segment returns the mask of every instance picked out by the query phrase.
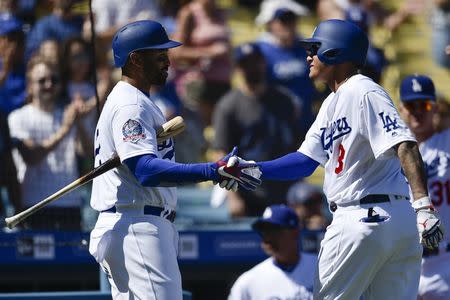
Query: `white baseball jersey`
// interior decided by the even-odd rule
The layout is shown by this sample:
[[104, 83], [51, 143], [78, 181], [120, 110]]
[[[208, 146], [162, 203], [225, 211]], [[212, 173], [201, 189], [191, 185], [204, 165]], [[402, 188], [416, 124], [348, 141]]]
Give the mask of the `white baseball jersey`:
[[[157, 145], [156, 128], [166, 121], [158, 107], [140, 90], [125, 82], [120, 81], [115, 86], [108, 97], [99, 119], [95, 133], [95, 163], [96, 167], [110, 158], [115, 151], [122, 162], [129, 158], [145, 154], [155, 154], [159, 158], [174, 161], [175, 157], [174, 147], [172, 138]], [[149, 205], [163, 207], [174, 210], [176, 206], [176, 187], [143, 187], [125, 165], [121, 166], [105, 173], [93, 180], [91, 199], [91, 206], [98, 211], [105, 210], [115, 205], [134, 205], [138, 206]]]
[[313, 300], [313, 285], [317, 260], [317, 256], [312, 254], [305, 253], [301, 253], [301, 258], [298, 264], [291, 272], [287, 272], [275, 265], [272, 256], [241, 275], [232, 287], [228, 300], [274, 300], [272, 299], [287, 300], [293, 299], [298, 300]]
[[[450, 129], [446, 129], [445, 131], [435, 134], [427, 140], [420, 143], [419, 148], [426, 167], [429, 193], [433, 204], [438, 211], [441, 220], [444, 224], [444, 228], [449, 228], [450, 212]], [[450, 299], [450, 253], [447, 249], [447, 246], [450, 242], [450, 234], [448, 229], [444, 233], [444, 237], [443, 241], [440, 245], [439, 254], [424, 258], [422, 262], [422, 269], [419, 286], [419, 291], [420, 299]]]
[[[22, 202], [25, 207], [30, 207], [71, 182], [75, 180], [79, 177], [76, 164], [76, 131], [73, 127], [65, 138], [51, 151], [42, 160], [35, 164], [26, 164], [23, 160], [18, 151], [14, 149], [13, 156], [18, 172], [18, 178], [21, 184]], [[36, 143], [41, 143], [53, 135], [61, 126], [63, 119], [63, 109], [57, 108], [52, 112], [48, 112], [41, 110], [32, 104], [28, 104], [10, 113], [8, 120], [11, 136], [20, 140], [29, 139]], [[81, 197], [80, 190], [76, 190], [63, 196], [57, 201], [50, 203], [49, 206], [58, 207], [78, 207], [81, 203]]]
[[[447, 129], [442, 132], [434, 134], [433, 136], [419, 145], [419, 149], [425, 164], [427, 176], [429, 193], [433, 204], [437, 210], [444, 224], [450, 220], [450, 129]], [[450, 232], [447, 230], [444, 234], [444, 241], [450, 244]]]
[[369, 78], [362, 75], [355, 75], [342, 84], [335, 93], [331, 93], [324, 101], [316, 118], [299, 150], [301, 152], [315, 160], [325, 167], [324, 192], [328, 200], [333, 201], [337, 204], [349, 204], [369, 194], [385, 194], [409, 196], [408, 187], [398, 159], [392, 147], [403, 141], [415, 141], [414, 137], [399, 115], [387, 92]]

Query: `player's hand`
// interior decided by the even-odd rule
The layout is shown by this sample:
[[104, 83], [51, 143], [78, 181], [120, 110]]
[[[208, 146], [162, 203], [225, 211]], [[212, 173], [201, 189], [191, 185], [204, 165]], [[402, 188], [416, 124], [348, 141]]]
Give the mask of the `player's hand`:
[[247, 161], [235, 155], [234, 155], [228, 159], [227, 165], [219, 167], [218, 172], [220, 176], [224, 178], [223, 181], [228, 180], [228, 182], [225, 188], [228, 188], [231, 184], [234, 191], [236, 188], [236, 184], [231, 182], [236, 181], [238, 186], [248, 190], [255, 190], [261, 183], [260, 176], [261, 178], [262, 173], [257, 164], [253, 161]]
[[214, 164], [214, 168], [218, 179], [213, 181], [214, 185], [215, 184], [219, 183], [220, 188], [224, 188], [227, 190], [231, 190], [235, 192], [237, 191], [238, 187], [238, 183], [233, 179], [228, 178], [220, 176], [218, 172], [219, 168], [227, 165], [229, 158], [230, 158], [238, 153], [237, 152], [238, 148], [235, 146], [230, 153], [229, 153]]
[[432, 249], [437, 248], [439, 244], [443, 237], [443, 231], [444, 231], [442, 223], [437, 216], [436, 212], [431, 209], [424, 209], [417, 211], [417, 226], [419, 231], [420, 241], [425, 247]]
[[419, 233], [420, 241], [425, 247], [432, 249], [437, 248], [439, 244], [443, 237], [444, 229], [443, 225], [429, 199], [429, 197], [425, 197], [413, 202], [412, 206], [415, 208], [417, 216], [417, 225]]

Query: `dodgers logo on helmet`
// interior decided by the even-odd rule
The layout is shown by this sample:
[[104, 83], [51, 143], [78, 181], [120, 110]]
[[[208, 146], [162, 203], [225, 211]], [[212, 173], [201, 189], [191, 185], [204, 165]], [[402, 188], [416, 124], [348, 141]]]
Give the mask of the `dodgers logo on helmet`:
[[123, 125], [122, 129], [123, 137], [123, 141], [127, 142], [129, 141], [133, 143], [137, 143], [138, 141], [142, 139], [146, 136], [143, 132], [143, 127], [138, 121], [130, 119]]

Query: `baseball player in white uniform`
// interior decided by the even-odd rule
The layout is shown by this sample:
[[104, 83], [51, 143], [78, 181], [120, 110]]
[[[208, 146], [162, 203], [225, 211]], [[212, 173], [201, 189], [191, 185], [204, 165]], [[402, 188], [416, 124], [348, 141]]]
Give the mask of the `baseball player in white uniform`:
[[304, 253], [300, 251], [299, 220], [294, 210], [284, 205], [280, 204], [267, 207], [262, 216], [252, 224], [253, 229], [261, 235], [262, 241], [261, 246], [266, 253], [271, 256], [240, 276], [234, 284], [229, 295], [228, 300], [267, 300], [280, 299], [313, 300], [313, 286], [316, 262], [318, 257], [314, 254]]
[[[416, 74], [404, 78], [400, 87], [400, 114], [416, 137], [425, 164], [431, 201], [434, 207], [438, 210], [444, 224], [450, 220], [450, 129], [448, 128], [440, 132], [434, 130], [433, 117], [436, 111], [436, 96], [433, 81], [428, 76]], [[450, 299], [450, 235], [445, 232], [443, 241], [438, 248], [431, 249], [424, 248], [422, 264], [422, 269], [419, 286], [419, 299], [424, 300]]]
[[[320, 23], [313, 32], [313, 37], [302, 41], [308, 52], [307, 60], [310, 66], [310, 78], [325, 82], [332, 91], [323, 103], [315, 120], [298, 151], [271, 161], [257, 163], [263, 172], [262, 179], [271, 180], [291, 180], [311, 175], [319, 164], [325, 168], [324, 192], [334, 216], [321, 243], [314, 289], [314, 299], [359, 299], [362, 295], [365, 300], [377, 299], [408, 300], [416, 298], [420, 272], [420, 263], [422, 251], [419, 241], [428, 247], [435, 248], [442, 237], [442, 225], [432, 207], [428, 194], [422, 161], [415, 138], [401, 119], [391, 99], [384, 89], [367, 77], [356, 72], [364, 64], [368, 46], [368, 39], [365, 33], [348, 21], [336, 20], [327, 20]], [[409, 190], [404, 173], [412, 189], [414, 200], [412, 207], [409, 201]]]
[[108, 97], [98, 122], [95, 134], [95, 167], [109, 159], [113, 153], [117, 153], [123, 165], [94, 179], [91, 198], [91, 206], [100, 213], [95, 227], [91, 233], [90, 244], [90, 252], [108, 275], [114, 299], [182, 300], [181, 278], [177, 262], [178, 232], [173, 224], [176, 206], [176, 185], [180, 183], [214, 180], [229, 189], [236, 188], [236, 184], [248, 188], [255, 188], [260, 181], [245, 172], [258, 170], [254, 164], [250, 164], [243, 168], [236, 166], [225, 166], [230, 155], [215, 163], [189, 164], [178, 164], [174, 162], [174, 146], [172, 138], [157, 144], [156, 128], [165, 122], [163, 115], [150, 98], [149, 93], [151, 85], [164, 85], [169, 65], [168, 48], [178, 47], [180, 43], [169, 40], [164, 28], [157, 22], [147, 20], [130, 23], [119, 29], [113, 39], [113, 49], [115, 65], [122, 68], [122, 78], [113, 89]]

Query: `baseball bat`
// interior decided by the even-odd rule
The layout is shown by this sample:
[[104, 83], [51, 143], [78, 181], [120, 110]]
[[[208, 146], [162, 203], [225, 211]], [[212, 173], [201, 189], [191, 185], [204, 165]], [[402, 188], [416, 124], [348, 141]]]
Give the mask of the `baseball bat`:
[[[10, 228], [12, 228], [22, 221], [35, 213], [40, 209], [45, 206], [71, 191], [89, 182], [98, 176], [121, 165], [120, 159], [115, 152], [111, 158], [81, 177], [72, 182], [51, 195], [25, 210], [19, 213], [5, 219], [6, 225]], [[182, 132], [185, 128], [185, 124], [183, 119], [181, 116], [177, 116], [165, 123], [156, 129], [158, 143], [175, 136]]]

